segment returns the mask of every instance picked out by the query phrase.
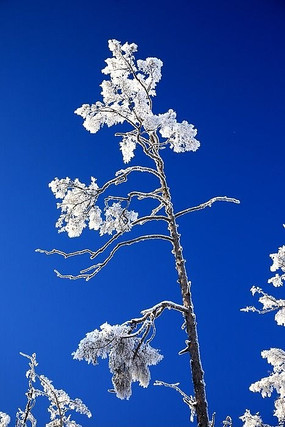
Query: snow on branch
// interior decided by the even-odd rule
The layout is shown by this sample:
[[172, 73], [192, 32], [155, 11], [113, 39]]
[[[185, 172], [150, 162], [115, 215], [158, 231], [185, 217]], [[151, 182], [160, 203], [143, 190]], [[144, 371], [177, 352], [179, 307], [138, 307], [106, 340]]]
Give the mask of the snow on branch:
[[[115, 234], [101, 247], [98, 250], [94, 251], [90, 249], [84, 249], [76, 251], [71, 252], [67, 252], [53, 248], [52, 250], [36, 249], [35, 252], [42, 253], [48, 255], [52, 255], [56, 254], [62, 256], [66, 259], [72, 257], [86, 254], [90, 255], [90, 260], [95, 258], [102, 253], [116, 240], [122, 236], [125, 232], [119, 232]], [[160, 220], [168, 222], [170, 221], [169, 218], [163, 215], [156, 215], [152, 213], [152, 214], [148, 216], [144, 216], [138, 219], [132, 223], [132, 226], [138, 225], [142, 225], [150, 221], [158, 221]], [[160, 209], [160, 205], [159, 207], [155, 209]]]
[[[120, 248], [134, 244], [139, 242], [148, 240], [159, 239], [168, 241], [173, 242], [172, 238], [168, 236], [160, 234], [154, 235], [145, 235], [129, 240], [118, 243], [111, 251], [109, 255], [105, 259], [105, 260], [99, 263], [90, 266], [80, 271], [80, 274], [76, 275], [67, 274], [67, 275], [62, 274], [56, 270], [54, 270], [58, 277], [72, 280], [83, 279], [87, 281], [91, 279], [101, 271], [108, 263], [112, 259], [114, 255]], [[87, 272], [94, 270], [91, 274]], [[44, 250], [40, 252], [45, 252]]]
[[243, 427], [270, 427], [269, 425], [265, 424], [263, 424], [263, 422], [258, 412], [254, 416], [247, 408], [245, 412], [241, 417], [238, 417], [244, 422]]
[[[262, 351], [261, 356], [266, 359], [273, 367], [273, 372], [260, 380], [252, 384], [249, 389], [253, 392], [260, 392], [263, 398], [271, 396], [274, 391], [278, 394], [274, 402], [275, 408], [274, 414], [278, 419], [278, 423], [280, 426], [285, 424], [285, 351], [278, 348], [270, 348], [272, 349]], [[247, 312], [251, 311], [263, 314], [273, 311], [277, 311], [275, 318], [276, 324], [285, 326], [285, 300], [276, 298], [263, 291], [260, 287], [252, 286], [251, 291], [252, 295], [258, 294], [261, 295], [258, 300], [262, 304], [262, 309], [258, 309], [253, 306], [249, 306], [241, 310]], [[275, 276], [267, 281], [275, 287], [281, 287], [285, 278], [285, 246], [278, 247], [278, 252], [269, 255], [273, 262], [270, 270], [274, 272], [280, 270]], [[270, 427], [263, 424], [259, 414], [253, 415], [247, 409], [245, 413], [241, 418], [244, 423], [244, 427]]]
[[232, 198], [225, 196], [219, 196], [212, 198], [208, 201], [197, 206], [188, 208], [178, 212], [178, 213], [175, 214], [175, 218], [177, 218], [183, 215], [196, 211], [204, 209], [208, 207], [211, 207], [213, 203], [218, 202], [229, 202], [237, 204], [241, 203], [240, 202], [238, 199]]
[[[265, 292], [259, 287], [253, 286], [250, 291], [251, 291], [252, 295], [259, 294], [261, 295], [258, 300], [263, 306], [261, 310], [253, 306], [248, 306], [240, 310], [246, 312], [256, 312], [260, 314], [264, 314], [273, 311], [277, 311], [275, 318], [276, 324], [285, 326], [285, 299], [278, 299], [271, 295]], [[278, 248], [278, 252], [276, 253], [270, 254], [270, 258], [272, 259], [273, 263], [270, 269], [273, 272], [280, 270], [277, 274], [268, 280], [268, 283], [273, 285], [275, 287], [282, 287], [285, 279], [285, 246], [283, 246]]]
[[73, 354], [74, 359], [83, 360], [96, 366], [98, 357], [105, 358], [109, 357], [109, 369], [113, 375], [112, 380], [116, 396], [121, 399], [129, 399], [132, 393], [131, 386], [132, 383], [138, 381], [142, 387], [148, 387], [150, 380], [150, 372], [148, 366], [155, 365], [164, 357], [155, 349], [138, 336], [127, 336], [131, 331], [130, 327], [126, 325], [111, 325], [104, 323], [100, 328], [86, 334], [86, 337], [81, 340], [77, 349]]
[[142, 317], [132, 319], [120, 325], [111, 325], [104, 323], [100, 328], [86, 334], [86, 337], [81, 340], [77, 349], [73, 354], [74, 359], [80, 360], [84, 360], [95, 365], [98, 363], [98, 357], [105, 358], [109, 357], [109, 369], [113, 375], [112, 380], [115, 392], [118, 398], [123, 399], [129, 399], [132, 393], [131, 388], [132, 382], [138, 381], [141, 386], [148, 387], [150, 380], [150, 372], [148, 366], [155, 365], [164, 358], [158, 351], [149, 345], [156, 333], [155, 320], [160, 316], [164, 309], [173, 309], [185, 314], [188, 310], [184, 307], [171, 301], [163, 301], [150, 308], [142, 311]]
[[276, 348], [271, 348], [271, 349], [262, 351], [261, 356], [267, 360], [273, 367], [273, 372], [269, 376], [265, 377], [258, 381], [250, 385], [250, 390], [254, 392], [260, 392], [263, 398], [266, 397], [270, 397], [274, 390], [277, 392], [278, 396], [274, 403], [275, 407], [274, 415], [278, 418], [279, 425], [284, 425], [285, 419], [285, 353], [283, 350]]
[[163, 386], [172, 388], [182, 395], [183, 401], [185, 403], [186, 403], [190, 410], [190, 421], [192, 422], [194, 421], [194, 417], [196, 413], [196, 402], [193, 396], [189, 396], [182, 391], [178, 386], [179, 386], [179, 383], [171, 384], [161, 381], [157, 380], [154, 383], [155, 386]]
[[3, 427], [8, 427], [8, 426], [10, 422], [11, 421], [10, 416], [5, 413], [0, 411], [0, 426]]
[[197, 130], [185, 120], [181, 123], [177, 122], [175, 111], [171, 110], [165, 113], [156, 115], [152, 113], [152, 97], [156, 95], [155, 88], [161, 77], [162, 61], [156, 58], [148, 58], [136, 61], [134, 55], [137, 49], [137, 45], [128, 43], [122, 44], [116, 40], [110, 40], [108, 45], [114, 57], [106, 59], [107, 66], [101, 71], [111, 78], [106, 80], [101, 83], [103, 102], [98, 101], [91, 105], [85, 104], [74, 112], [84, 119], [84, 126], [90, 133], [96, 133], [104, 125], [110, 126], [127, 122], [133, 127], [134, 131], [124, 133], [120, 145], [124, 162], [128, 163], [134, 156], [134, 151], [138, 142], [136, 131], [140, 134], [144, 132], [149, 134], [158, 131], [165, 140], [158, 146], [163, 149], [167, 143], [175, 152], [196, 151], [200, 145], [196, 138]]
[[259, 294], [262, 296], [257, 300], [262, 304], [263, 308], [261, 310], [253, 306], [248, 306], [240, 310], [242, 311], [247, 312], [255, 312], [259, 314], [265, 314], [269, 312], [276, 311], [275, 320], [277, 324], [285, 326], [285, 300], [281, 299], [276, 299], [275, 297], [264, 292], [261, 288], [253, 286], [251, 290], [252, 295]]
[[[38, 364], [36, 360], [36, 354], [30, 356], [23, 353], [19, 353], [23, 356], [29, 359], [29, 368], [25, 375], [28, 379], [28, 390], [26, 394], [27, 400], [26, 406], [24, 410], [19, 409], [16, 415], [16, 427], [28, 427], [27, 421], [31, 427], [36, 427], [37, 422], [31, 411], [34, 407], [38, 397], [46, 397], [49, 401], [48, 411], [50, 414], [50, 421], [45, 427], [82, 427], [71, 419], [71, 414], [67, 415], [68, 412], [73, 410], [90, 418], [91, 414], [86, 405], [79, 399], [71, 399], [67, 393], [64, 390], [56, 389], [48, 378], [43, 375], [38, 375], [36, 372], [36, 368]], [[35, 387], [35, 382], [39, 383], [40, 388]], [[4, 427], [9, 424], [0, 424]], [[9, 418], [7, 415], [6, 422]]]

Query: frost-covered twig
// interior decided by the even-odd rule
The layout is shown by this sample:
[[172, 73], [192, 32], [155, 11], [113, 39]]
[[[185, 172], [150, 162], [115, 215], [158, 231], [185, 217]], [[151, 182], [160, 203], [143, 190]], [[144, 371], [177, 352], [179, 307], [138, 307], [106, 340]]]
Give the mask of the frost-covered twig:
[[71, 257], [78, 256], [86, 254], [92, 255], [90, 257], [91, 260], [91, 258], [94, 253], [95, 252], [89, 249], [84, 249], [76, 251], [71, 252], [67, 252], [60, 250], [53, 248], [55, 249], [50, 250], [46, 250], [38, 248], [38, 249], [35, 250], [35, 252], [42, 253], [47, 255], [51, 255], [56, 254], [62, 256], [66, 259]]
[[[111, 251], [109, 255], [105, 260], [100, 263], [92, 265], [85, 269], [82, 269], [78, 275], [74, 275], [68, 274], [66, 275], [62, 274], [56, 270], [54, 270], [58, 277], [71, 280], [84, 279], [88, 281], [98, 274], [108, 263], [113, 257], [116, 252], [122, 247], [131, 245], [142, 241], [156, 239], [166, 240], [172, 242], [171, 237], [164, 235], [159, 234], [155, 235], [148, 235], [140, 236], [136, 238], [126, 241], [118, 243]], [[88, 274], [87, 273], [92, 270], [94, 270], [92, 273]]]
[[35, 369], [37, 365], [36, 356], [35, 352], [31, 357], [23, 353], [19, 353], [24, 357], [28, 358], [30, 360], [29, 365], [30, 369], [26, 372], [26, 376], [28, 379], [28, 389], [26, 393], [27, 401], [24, 412], [19, 407], [16, 417], [16, 427], [26, 427], [26, 422], [30, 420], [31, 426], [36, 425], [34, 418], [31, 411], [34, 406], [36, 402], [36, 390], [34, 387], [34, 383], [36, 380], [36, 376]]
[[223, 419], [223, 427], [232, 427], [233, 423], [232, 422], [232, 418], [229, 416], [228, 415], [224, 421]]
[[240, 310], [246, 312], [256, 312], [259, 314], [265, 314], [274, 311], [279, 310], [275, 317], [277, 324], [283, 324], [285, 327], [285, 300], [281, 299], [277, 299], [273, 296], [268, 294], [259, 287], [252, 286], [251, 291], [253, 296], [256, 293], [263, 295], [257, 300], [263, 305], [263, 309], [259, 309], [253, 306], [248, 306]]
[[188, 311], [189, 310], [185, 307], [179, 304], [175, 303], [171, 301], [163, 301], [148, 309], [146, 309], [141, 312], [144, 316], [148, 316], [149, 314], [154, 313], [155, 317], [157, 317], [161, 314], [164, 309], [171, 309], [182, 312], [182, 313], [186, 314]]
[[[71, 252], [67, 252], [60, 250], [56, 249], [48, 250], [38, 248], [34, 252], [43, 253], [47, 255], [52, 255], [56, 254], [62, 256], [66, 259], [71, 257], [83, 255], [87, 254], [90, 255], [90, 259], [95, 259], [99, 255], [105, 251], [113, 242], [121, 237], [125, 233], [122, 231], [115, 234], [101, 247], [98, 250], [94, 251], [88, 248], [76, 251]], [[169, 222], [169, 218], [163, 215], [157, 215], [153, 214], [144, 216], [138, 219], [132, 223], [132, 226], [138, 225], [142, 225], [148, 222], [153, 221], [162, 221]], [[159, 210], [162, 208], [159, 206]]]
[[154, 383], [155, 386], [163, 386], [172, 388], [182, 395], [183, 401], [183, 402], [187, 404], [190, 410], [190, 421], [192, 422], [194, 421], [194, 417], [196, 413], [196, 406], [197, 404], [193, 396], [189, 396], [185, 393], [178, 387], [179, 385], [179, 383], [170, 384], [159, 380], [156, 380]]
[[175, 218], [177, 218], [185, 214], [204, 209], [208, 207], [211, 207], [213, 203], [218, 202], [229, 202], [237, 204], [241, 203], [240, 202], [238, 199], [232, 198], [225, 196], [219, 196], [211, 198], [209, 201], [208, 201], [194, 207], [191, 207], [178, 212], [178, 213], [175, 214]]
[[[23, 356], [29, 359], [29, 369], [26, 374], [28, 381], [27, 402], [24, 412], [20, 408], [16, 415], [16, 427], [27, 427], [27, 422], [29, 422], [31, 427], [36, 427], [37, 422], [31, 412], [32, 409], [35, 405], [37, 398], [41, 396], [46, 397], [50, 403], [48, 410], [50, 414], [50, 421], [45, 427], [82, 427], [71, 419], [71, 415], [66, 416], [66, 412], [74, 410], [91, 418], [91, 413], [83, 402], [79, 399], [71, 399], [65, 391], [56, 389], [48, 378], [42, 375], [38, 375], [35, 369], [38, 364], [36, 360], [36, 354], [30, 356], [23, 353], [19, 353]], [[36, 388], [34, 384], [38, 381], [41, 387], [42, 388]]]

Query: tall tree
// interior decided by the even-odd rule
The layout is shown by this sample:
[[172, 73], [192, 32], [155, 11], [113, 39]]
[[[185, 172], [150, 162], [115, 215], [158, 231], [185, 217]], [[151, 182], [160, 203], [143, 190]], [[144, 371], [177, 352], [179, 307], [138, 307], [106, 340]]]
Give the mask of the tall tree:
[[[179, 212], [175, 211], [161, 153], [164, 148], [169, 147], [175, 152], [195, 151], [201, 146], [196, 138], [197, 130], [186, 121], [177, 122], [175, 111], [170, 110], [162, 114], [154, 114], [152, 106], [156, 87], [161, 78], [162, 61], [156, 58], [135, 59], [136, 45], [109, 40], [109, 48], [113, 56], [106, 60], [107, 66], [101, 71], [110, 78], [101, 83], [103, 101], [91, 105], [85, 104], [74, 112], [84, 118], [84, 126], [90, 133], [96, 133], [104, 125], [111, 126], [124, 123], [126, 127], [123, 132], [115, 134], [121, 138], [120, 143], [124, 163], [129, 163], [134, 156], [136, 149], [141, 149], [146, 158], [146, 164], [151, 162], [151, 166], [141, 165], [131, 166], [116, 172], [115, 176], [100, 187], [92, 176], [90, 186], [69, 178], [61, 179], [55, 178], [49, 185], [56, 198], [62, 199], [58, 206], [62, 211], [56, 225], [60, 232], [67, 232], [70, 238], [79, 236], [87, 225], [91, 229], [98, 230], [101, 236], [107, 234], [112, 236], [97, 250], [85, 249], [69, 253], [56, 249], [50, 251], [38, 250], [47, 254], [59, 254], [66, 258], [84, 254], [88, 254], [95, 263], [83, 269], [76, 275], [56, 273], [61, 278], [90, 280], [109, 262], [120, 248], [147, 240], [161, 239], [170, 243], [181, 291], [182, 305], [169, 301], [162, 301], [151, 308], [142, 311], [142, 316], [128, 321], [121, 325], [112, 326], [106, 323], [98, 330], [88, 333], [74, 353], [74, 359], [83, 359], [96, 365], [98, 357], [109, 357], [109, 366], [113, 376], [114, 390], [119, 398], [129, 398], [131, 394], [131, 383], [136, 380], [145, 388], [149, 383], [150, 375], [148, 366], [158, 363], [162, 357], [150, 344], [155, 334], [155, 321], [166, 308], [179, 311], [183, 315], [186, 338], [186, 347], [180, 353], [189, 353], [194, 396], [188, 396], [175, 384], [169, 384], [159, 380], [156, 384], [169, 386], [179, 391], [191, 411], [191, 419], [196, 413], [198, 425], [202, 427], [209, 426], [209, 420], [203, 370], [200, 355], [195, 313], [192, 299], [191, 284], [188, 278], [177, 223], [178, 218], [191, 212], [206, 208], [218, 201], [240, 203], [235, 199], [224, 196], [213, 198], [206, 202], [194, 207], [188, 207]], [[124, 183], [134, 171], [150, 175], [156, 180], [153, 190], [144, 192], [133, 189], [122, 196], [112, 195], [112, 186]], [[124, 235], [138, 225], [142, 225], [154, 221], [166, 224], [165, 233], [145, 234], [124, 240]], [[132, 209], [135, 200], [148, 201], [151, 208], [147, 214], [140, 215]]]

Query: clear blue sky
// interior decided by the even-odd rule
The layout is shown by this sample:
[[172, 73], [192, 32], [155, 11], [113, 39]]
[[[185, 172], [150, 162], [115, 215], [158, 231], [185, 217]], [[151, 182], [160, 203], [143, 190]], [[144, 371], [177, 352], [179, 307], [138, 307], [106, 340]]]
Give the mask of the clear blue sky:
[[[139, 57], [156, 56], [164, 61], [163, 74], [154, 108], [159, 113], [171, 108], [177, 111], [179, 120], [187, 120], [197, 126], [201, 147], [197, 153], [176, 154], [167, 149], [163, 152], [176, 210], [200, 203], [216, 195], [239, 197], [241, 205], [220, 204], [202, 212], [183, 217], [179, 222], [188, 270], [192, 283], [210, 411], [216, 411], [218, 424], [229, 414], [239, 426], [237, 418], [247, 407], [253, 412], [260, 411], [265, 422], [272, 423], [273, 401], [250, 393], [248, 386], [268, 373], [269, 367], [260, 357], [260, 350], [284, 346], [285, 329], [274, 325], [272, 317], [241, 313], [240, 308], [254, 302], [249, 293], [251, 285], [268, 286], [270, 260], [268, 256], [284, 243], [284, 144], [285, 6], [282, 0], [206, 0], [148, 1], [112, 0], [82, 2], [71, 0], [0, 0], [1, 183], [1, 291], [0, 334], [2, 346], [0, 365], [0, 410], [13, 416], [18, 408], [25, 405], [26, 361], [19, 356], [19, 351], [38, 354], [39, 370], [74, 397], [81, 397], [95, 415], [92, 419], [78, 418], [78, 422], [87, 427], [183, 427], [188, 425], [188, 410], [174, 391], [151, 386], [146, 390], [134, 385], [131, 401], [120, 401], [106, 391], [111, 385], [111, 377], [105, 360], [95, 367], [72, 360], [70, 354], [84, 334], [107, 321], [112, 324], [123, 322], [163, 299], [181, 301], [168, 243], [150, 242], [123, 249], [100, 275], [88, 283], [64, 281], [55, 278], [53, 267], [65, 272], [76, 272], [88, 259], [65, 262], [57, 257], [49, 258], [34, 252], [37, 247], [71, 250], [86, 247], [98, 248], [101, 241], [96, 233], [86, 232], [81, 238], [71, 240], [65, 234], [58, 235], [54, 225], [58, 215], [53, 197], [47, 185], [54, 177], [78, 177], [87, 183], [92, 174], [102, 183], [123, 166], [114, 128], [90, 136], [73, 113], [77, 107], [100, 99], [101, 70], [108, 55], [107, 40], [111, 38], [138, 43]], [[178, 314], [169, 312], [159, 319], [154, 344], [166, 357], [152, 372], [152, 378], [179, 383], [187, 393], [191, 393], [187, 356], [177, 356], [186, 339], [180, 329], [181, 320]], [[42, 409], [38, 413], [39, 427], [46, 423], [45, 413]], [[132, 164], [143, 159], [139, 155]]]

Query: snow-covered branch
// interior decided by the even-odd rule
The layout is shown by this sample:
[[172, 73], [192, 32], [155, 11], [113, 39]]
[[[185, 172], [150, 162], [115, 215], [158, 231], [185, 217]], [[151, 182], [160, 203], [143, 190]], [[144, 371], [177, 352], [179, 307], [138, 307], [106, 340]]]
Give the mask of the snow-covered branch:
[[274, 414], [278, 419], [279, 426], [284, 425], [285, 421], [285, 353], [283, 350], [276, 348], [271, 348], [271, 349], [262, 351], [261, 353], [262, 357], [267, 359], [268, 363], [270, 363], [273, 367], [273, 372], [267, 376], [258, 381], [250, 385], [250, 390], [254, 392], [260, 392], [263, 398], [266, 397], [270, 397], [274, 389], [277, 392], [278, 396], [275, 402], [275, 409]]
[[190, 421], [192, 422], [194, 421], [194, 417], [196, 413], [196, 407], [197, 403], [193, 397], [194, 396], [189, 396], [185, 393], [178, 387], [179, 385], [179, 383], [170, 384], [159, 380], [156, 380], [154, 383], [155, 386], [163, 386], [172, 388], [182, 395], [183, 401], [185, 403], [186, 403], [190, 410]]
[[[65, 259], [76, 256], [85, 255], [87, 254], [90, 255], [90, 260], [95, 258], [102, 253], [116, 240], [122, 236], [125, 232], [119, 232], [115, 234], [101, 247], [98, 250], [94, 251], [88, 248], [76, 251], [71, 252], [67, 252], [57, 249], [47, 250], [42, 249], [38, 248], [34, 252], [43, 253], [47, 255], [52, 255], [56, 254], [61, 256], [65, 258]], [[164, 221], [169, 222], [169, 218], [163, 215], [155, 215], [154, 209], [151, 214], [152, 215], [142, 217], [133, 222], [132, 226], [138, 225], [142, 225], [148, 222], [153, 221]], [[156, 211], [161, 209], [161, 205], [156, 208]]]
[[[263, 307], [261, 310], [253, 306], [248, 306], [240, 310], [246, 312], [256, 312], [259, 314], [265, 314], [272, 311], [277, 311], [275, 318], [276, 324], [285, 326], [285, 299], [278, 299], [271, 295], [263, 291], [263, 289], [259, 287], [253, 286], [250, 290], [253, 296], [257, 293], [261, 295], [258, 300], [262, 305]], [[270, 258], [271, 258], [273, 262], [270, 268], [272, 272], [280, 271], [267, 281], [275, 287], [282, 287], [285, 279], [285, 246], [280, 246], [277, 253], [270, 254]]]
[[184, 307], [171, 301], [163, 301], [150, 308], [142, 311], [142, 317], [132, 319], [120, 325], [110, 325], [107, 323], [101, 325], [100, 330], [95, 329], [93, 332], [87, 333], [85, 338], [80, 342], [78, 348], [73, 354], [74, 359], [85, 360], [89, 363], [96, 365], [98, 357], [106, 358], [109, 355], [109, 366], [110, 370], [113, 375], [112, 379], [116, 395], [122, 399], [128, 399], [131, 394], [131, 384], [135, 381], [139, 381], [140, 385], [144, 387], [148, 386], [150, 379], [150, 374], [148, 366], [157, 364], [162, 358], [158, 351], [149, 345], [155, 335], [155, 320], [166, 308], [177, 310], [183, 314], [187, 313], [187, 309]]
[[146, 320], [150, 318], [154, 320], [155, 319], [159, 317], [165, 309], [169, 309], [170, 310], [172, 309], [180, 312], [184, 314], [188, 312], [187, 308], [179, 304], [175, 303], [171, 301], [163, 301], [159, 303], [148, 309], [143, 310], [141, 311], [142, 317], [136, 318], [134, 318], [124, 323], [124, 324], [129, 325], [132, 327], [136, 326], [138, 324], [142, 323]]
[[258, 300], [263, 306], [261, 310], [253, 306], [248, 306], [240, 310], [242, 311], [247, 312], [255, 312], [259, 314], [265, 314], [269, 312], [276, 311], [275, 320], [277, 324], [285, 326], [285, 299], [276, 299], [275, 297], [264, 292], [261, 288], [253, 286], [251, 289], [252, 295], [255, 295], [255, 293], [262, 295]]
[[[67, 393], [63, 390], [56, 389], [48, 378], [43, 375], [36, 374], [36, 367], [38, 364], [36, 360], [36, 354], [30, 356], [23, 353], [19, 353], [23, 356], [29, 359], [29, 368], [25, 375], [28, 379], [28, 390], [26, 394], [27, 402], [24, 411], [19, 409], [16, 415], [16, 427], [28, 427], [27, 421], [30, 427], [36, 427], [37, 422], [31, 411], [34, 407], [38, 397], [46, 397], [49, 401], [48, 411], [50, 414], [50, 421], [45, 427], [82, 427], [71, 419], [71, 414], [67, 416], [67, 412], [73, 410], [86, 416], [91, 417], [91, 413], [83, 402], [79, 398], [71, 399]], [[36, 382], [39, 382], [40, 388], [35, 387]], [[7, 425], [9, 424], [3, 424], [3, 427]]]
[[[105, 260], [100, 263], [92, 265], [87, 268], [80, 271], [80, 274], [74, 275], [69, 274], [65, 275], [60, 273], [56, 270], [54, 270], [58, 277], [72, 280], [83, 279], [87, 281], [91, 279], [101, 271], [108, 263], [112, 259], [114, 255], [120, 248], [134, 244], [143, 241], [157, 239], [166, 240], [172, 242], [171, 237], [164, 235], [160, 234], [154, 235], [148, 235], [140, 236], [136, 238], [126, 241], [118, 243], [111, 251], [109, 255]], [[87, 272], [94, 270], [91, 274]]]
[[238, 204], [241, 202], [238, 199], [232, 198], [225, 196], [218, 196], [216, 197], [210, 199], [210, 200], [199, 205], [194, 207], [190, 207], [186, 209], [182, 210], [175, 214], [175, 218], [177, 218], [183, 215], [196, 211], [204, 209], [208, 207], [211, 207], [213, 203], [218, 202], [228, 202]]
[[127, 196], [112, 196], [112, 195], [105, 197], [104, 201], [106, 209], [108, 206], [109, 201], [111, 201], [115, 200], [121, 202], [126, 202], [126, 208], [128, 208], [132, 198], [136, 197], [138, 200], [149, 199], [153, 199], [157, 200], [161, 203], [159, 204], [165, 205], [165, 201], [161, 195], [160, 196], [161, 190], [157, 189], [151, 192], [133, 191], [129, 192]]
[[131, 386], [132, 382], [138, 381], [142, 387], [148, 387], [150, 380], [150, 372], [148, 367], [152, 365], [156, 365], [163, 357], [158, 350], [151, 347], [149, 343], [144, 342], [145, 336], [145, 329], [142, 329], [143, 335], [142, 337], [132, 335], [130, 326], [124, 325], [110, 325], [107, 323], [101, 325], [100, 330], [95, 329], [94, 331], [87, 333], [85, 338], [80, 341], [78, 348], [73, 354], [74, 359], [80, 360], [84, 360], [96, 366], [98, 357], [105, 358], [109, 357], [109, 369], [113, 375], [112, 381], [116, 395], [121, 399], [129, 399], [132, 393]]

